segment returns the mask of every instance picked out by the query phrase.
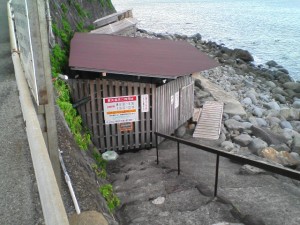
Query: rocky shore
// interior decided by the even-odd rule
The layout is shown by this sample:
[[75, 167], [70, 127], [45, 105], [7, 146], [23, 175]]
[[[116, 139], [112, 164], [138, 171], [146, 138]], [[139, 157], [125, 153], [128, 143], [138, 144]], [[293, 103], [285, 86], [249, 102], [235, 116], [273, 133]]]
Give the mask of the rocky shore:
[[[149, 32], [139, 29], [136, 36], [143, 37], [165, 39], [174, 41], [181, 40], [187, 41], [201, 51], [206, 53], [220, 63], [220, 66], [211, 70], [202, 72], [201, 75], [217, 85], [240, 102], [246, 111], [246, 115], [223, 114], [222, 128], [218, 145], [221, 149], [239, 154], [246, 155], [250, 157], [260, 157], [260, 159], [280, 165], [300, 170], [300, 82], [294, 82], [289, 75], [288, 70], [281, 66], [274, 61], [270, 61], [263, 65], [255, 65], [253, 62], [253, 57], [247, 50], [239, 49], [230, 49], [222, 45], [209, 41], [203, 41], [200, 34], [189, 36], [174, 34], [164, 34]], [[195, 80], [195, 87], [194, 98], [195, 108], [200, 108], [206, 100], [214, 100], [213, 96], [203, 88], [200, 80]], [[188, 127], [193, 130], [193, 126], [184, 126], [184, 129]], [[190, 129], [188, 133], [194, 132]]]

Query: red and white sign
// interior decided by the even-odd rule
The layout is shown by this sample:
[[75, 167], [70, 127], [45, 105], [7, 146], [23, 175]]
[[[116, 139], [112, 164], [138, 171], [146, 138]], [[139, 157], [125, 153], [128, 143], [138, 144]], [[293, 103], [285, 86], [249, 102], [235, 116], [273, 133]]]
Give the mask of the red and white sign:
[[131, 122], [137, 121], [139, 120], [138, 111], [138, 97], [137, 95], [133, 95], [131, 96], [124, 96], [112, 97], [104, 98], [103, 100], [104, 112], [104, 116], [105, 124], [113, 124]]

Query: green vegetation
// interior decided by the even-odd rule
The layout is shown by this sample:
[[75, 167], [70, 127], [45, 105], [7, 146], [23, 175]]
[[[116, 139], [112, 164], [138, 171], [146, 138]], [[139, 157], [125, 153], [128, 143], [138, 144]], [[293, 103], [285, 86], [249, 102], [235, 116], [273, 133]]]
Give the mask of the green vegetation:
[[87, 17], [87, 13], [88, 15], [87, 11], [84, 10], [79, 3], [75, 2], [77, 3], [74, 3], [74, 5], [78, 14], [81, 18]]
[[110, 212], [112, 213], [120, 204], [120, 200], [113, 192], [113, 188], [111, 184], [108, 184], [101, 186], [99, 189], [100, 192], [105, 199]]
[[[87, 150], [91, 142], [91, 135], [83, 126], [81, 117], [71, 103], [71, 97], [69, 88], [66, 82], [58, 78], [58, 75], [65, 72], [68, 64], [68, 59], [70, 44], [70, 42], [74, 34], [74, 31], [68, 19], [68, 15], [67, 15], [70, 5], [74, 6], [80, 18], [78, 23], [74, 25], [76, 27], [76, 31], [83, 32], [87, 32], [95, 28], [92, 24], [87, 27], [84, 27], [84, 18], [92, 15], [83, 9], [79, 3], [76, 3], [72, 0], [68, 0], [66, 5], [62, 3], [61, 8], [63, 15], [60, 23], [53, 23], [52, 27], [54, 35], [61, 40], [60, 45], [56, 44], [52, 49], [51, 56], [50, 55], [51, 66], [54, 83], [53, 83], [58, 96], [56, 102], [64, 114], [65, 119], [78, 146], [83, 150]], [[113, 213], [116, 208], [120, 205], [120, 200], [113, 192], [113, 188], [111, 184], [107, 184], [99, 187], [99, 191], [105, 199], [110, 212]], [[101, 154], [94, 148], [93, 155], [96, 163], [91, 166], [98, 178], [107, 179], [107, 174], [106, 170], [107, 162], [103, 159]], [[88, 0], [89, 2], [98, 1], [106, 3], [109, 8], [114, 8], [110, 0]]]
[[97, 176], [97, 177], [105, 179], [107, 176], [106, 168], [107, 164], [107, 161], [102, 158], [102, 155], [97, 152], [97, 150], [94, 150], [93, 155], [94, 158], [96, 162], [96, 164], [92, 164], [92, 168], [96, 174]]

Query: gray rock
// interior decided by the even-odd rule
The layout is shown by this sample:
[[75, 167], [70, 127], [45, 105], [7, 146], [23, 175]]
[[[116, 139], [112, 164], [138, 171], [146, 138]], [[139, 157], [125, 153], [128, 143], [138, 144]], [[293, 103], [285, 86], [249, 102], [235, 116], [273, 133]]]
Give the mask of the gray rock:
[[297, 101], [294, 101], [292, 106], [295, 108], [300, 109], [300, 100], [295, 100]]
[[293, 130], [298, 131], [296, 132], [300, 133], [300, 121], [290, 121], [291, 124], [293, 128]]
[[266, 65], [270, 67], [276, 67], [278, 64], [273, 60], [271, 60], [267, 62]]
[[246, 93], [246, 97], [249, 97], [252, 101], [253, 104], [257, 104], [257, 100], [256, 95], [257, 95], [255, 91], [253, 90], [251, 90]]
[[279, 111], [280, 109], [280, 107], [277, 102], [274, 101], [264, 104], [264, 107], [268, 108], [266, 109], [271, 109]]
[[282, 121], [278, 118], [276, 117], [268, 117], [267, 119], [269, 122], [270, 126], [277, 125]]
[[280, 83], [284, 84], [284, 83], [292, 81], [291, 77], [287, 74], [281, 71], [277, 71], [275, 75], [275, 76]]
[[300, 83], [296, 82], [287, 82], [283, 84], [284, 88], [292, 90], [298, 93], [300, 93]]
[[297, 153], [300, 154], [300, 135], [296, 135], [293, 140], [292, 145], [292, 151]]
[[265, 113], [267, 118], [274, 117], [280, 117], [280, 115], [279, 111], [272, 109], [270, 110], [269, 110], [266, 112]]
[[229, 119], [225, 121], [225, 125], [228, 129], [235, 130], [243, 130], [244, 128], [243, 122], [242, 124], [241, 122], [234, 120], [236, 119]]
[[272, 131], [262, 128], [256, 126], [252, 126], [251, 129], [252, 133], [255, 137], [259, 137], [260, 138], [266, 142], [270, 145], [272, 144], [275, 145], [283, 143], [286, 143], [288, 140], [282, 135], [277, 134], [272, 132]]
[[269, 87], [271, 88], [275, 88], [276, 86], [276, 84], [275, 83], [271, 81], [267, 81], [265, 84]]
[[253, 140], [251, 136], [247, 134], [242, 134], [234, 138], [234, 141], [235, 143], [240, 145], [241, 147], [245, 147], [250, 144], [251, 141]]
[[242, 122], [243, 120], [239, 115], [235, 115], [231, 118], [234, 119], [237, 121]]
[[199, 89], [196, 93], [195, 91], [195, 97], [197, 98], [201, 98], [199, 99], [204, 98], [211, 96], [210, 95], [210, 93], [200, 90]]
[[278, 68], [278, 71], [282, 72], [286, 74], [289, 74], [289, 71], [287, 69], [283, 68]]
[[286, 102], [286, 99], [283, 95], [279, 94], [274, 94], [273, 96], [275, 100], [283, 104], [287, 103]]
[[265, 119], [261, 118], [256, 118], [256, 123], [257, 121], [258, 126], [262, 127], [266, 127], [267, 125], [267, 123]]
[[248, 97], [244, 98], [241, 102], [242, 104], [247, 106], [248, 105], [252, 105], [252, 101], [251, 98]]
[[284, 96], [288, 96], [288, 95], [281, 87], [277, 87], [275, 88], [274, 88], [270, 91], [274, 94], [279, 94]]
[[299, 162], [297, 163], [300, 164], [300, 157], [298, 153], [294, 152], [290, 152], [290, 156], [295, 160]]
[[252, 109], [252, 114], [258, 117], [262, 117], [265, 110], [256, 106], [255, 105]]
[[277, 150], [278, 151], [285, 151], [290, 152], [291, 150], [285, 143], [281, 143], [283, 144], [273, 145], [269, 146]]
[[198, 99], [194, 98], [194, 107], [197, 108], [201, 108], [203, 105], [202, 101]]
[[248, 147], [252, 153], [258, 155], [260, 152], [262, 150], [268, 146], [268, 144], [264, 141], [258, 138], [254, 138], [250, 143], [248, 146]]
[[195, 79], [194, 83], [195, 87], [197, 87], [201, 89], [202, 89], [201, 80], [199, 79]]
[[287, 128], [292, 129], [293, 129], [292, 124], [291, 126], [290, 122], [286, 121], [281, 121], [280, 123], [280, 127], [283, 129]]
[[228, 151], [232, 150], [234, 148], [234, 144], [232, 142], [228, 141], [225, 141], [221, 143], [221, 147], [223, 150]]
[[234, 49], [233, 52], [233, 56], [236, 58], [244, 60], [242, 61], [249, 62], [254, 61], [254, 59], [252, 55], [246, 50], [240, 49]]
[[283, 128], [285, 129], [282, 129], [279, 133], [287, 139], [288, 142], [290, 140], [291, 141], [295, 135], [295, 131], [292, 131], [294, 130], [287, 128]]
[[300, 118], [300, 109], [288, 108], [281, 108], [280, 113], [281, 116], [285, 119], [289, 121], [294, 120], [299, 120]]
[[257, 126], [259, 126], [256, 119], [258, 119], [256, 117], [252, 116], [251, 115], [248, 119], [251, 124]]
[[189, 38], [191, 38], [196, 42], [200, 41], [202, 38], [201, 34], [197, 33], [193, 35]]
[[260, 94], [259, 97], [262, 101], [269, 102], [270, 100], [270, 96], [265, 94]]
[[245, 175], [253, 175], [266, 173], [266, 171], [256, 167], [246, 164], [247, 165], [244, 165], [240, 168], [239, 173]]
[[251, 128], [253, 125], [252, 123], [246, 122], [242, 122], [243, 130], [247, 130]]

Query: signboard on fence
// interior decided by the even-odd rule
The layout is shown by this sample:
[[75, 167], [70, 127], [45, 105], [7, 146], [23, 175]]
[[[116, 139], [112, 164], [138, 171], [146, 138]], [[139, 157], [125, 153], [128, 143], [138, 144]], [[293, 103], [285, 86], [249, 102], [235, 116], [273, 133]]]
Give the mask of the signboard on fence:
[[[48, 103], [47, 91], [45, 77], [42, 47], [41, 35], [40, 26], [43, 21], [39, 21], [38, 12], [38, 7], [45, 7], [44, 1], [32, 0], [13, 0], [11, 5], [13, 10], [14, 17], [15, 23], [18, 48], [20, 52], [20, 56], [22, 64], [28, 84], [31, 90], [37, 104], [40, 105], [44, 105]], [[41, 11], [44, 12], [45, 10]]]
[[130, 96], [126, 96], [108, 97], [103, 99], [104, 112], [104, 116], [105, 124], [116, 124], [121, 123], [134, 122], [139, 120], [138, 107], [139, 106], [138, 101], [138, 96], [136, 95], [132, 95]]

